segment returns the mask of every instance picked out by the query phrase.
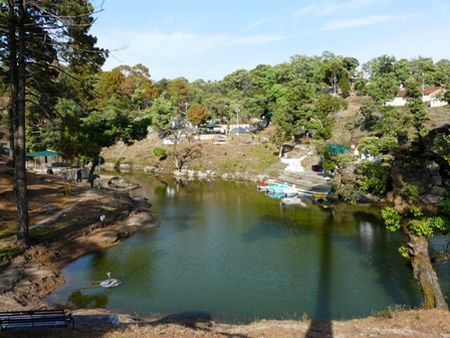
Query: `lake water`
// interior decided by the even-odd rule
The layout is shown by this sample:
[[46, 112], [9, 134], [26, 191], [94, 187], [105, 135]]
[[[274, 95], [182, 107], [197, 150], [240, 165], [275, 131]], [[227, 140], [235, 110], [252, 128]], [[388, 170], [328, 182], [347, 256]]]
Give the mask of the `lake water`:
[[[398, 304], [414, 307], [421, 304], [421, 295], [406, 261], [398, 254], [397, 249], [404, 240], [403, 234], [388, 234], [379, 220], [379, 210], [371, 207], [354, 207], [343, 205], [327, 208], [312, 204], [304, 208], [296, 207], [282, 208], [279, 202], [257, 192], [253, 184], [229, 182], [193, 182], [177, 183], [172, 179], [158, 179], [147, 176], [131, 176], [143, 187], [132, 194], [148, 197], [152, 205], [152, 211], [159, 223], [158, 228], [137, 234], [114, 248], [85, 256], [68, 265], [63, 271], [67, 283], [48, 297], [49, 301], [57, 303], [70, 302], [76, 306], [101, 306], [124, 312], [142, 314], [168, 314], [189, 311], [206, 311], [219, 320], [246, 322], [260, 318], [298, 318], [306, 313], [312, 319], [343, 319], [366, 316], [372, 312]], [[113, 289], [91, 288], [92, 282], [105, 279], [107, 270], [123, 284]], [[448, 270], [441, 266], [441, 272], [449, 282]]]

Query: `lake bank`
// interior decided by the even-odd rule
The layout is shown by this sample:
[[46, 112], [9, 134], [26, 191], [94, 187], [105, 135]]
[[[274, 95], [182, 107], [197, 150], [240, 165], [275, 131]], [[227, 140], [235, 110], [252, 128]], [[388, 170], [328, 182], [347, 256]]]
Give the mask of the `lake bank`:
[[[138, 317], [127, 314], [111, 314], [102, 310], [84, 310], [74, 311], [73, 315], [77, 324], [74, 329], [61, 329], [19, 330], [1, 332], [3, 337], [14, 338], [28, 338], [31, 334], [37, 337], [56, 338], [63, 336], [67, 338], [93, 338], [101, 337], [105, 338], [146, 337], [201, 337], [205, 338], [232, 337], [244, 337], [248, 338], [265, 337], [269, 338], [290, 337], [294, 338], [329, 337], [343, 337], [347, 338], [376, 336], [384, 338], [405, 337], [415, 337], [440, 338], [450, 336], [450, 312], [439, 310], [399, 310], [385, 309], [387, 310], [366, 318], [343, 321], [322, 321], [306, 319], [302, 320], [257, 320], [248, 324], [227, 324], [199, 317], [190, 317], [182, 319], [174, 319], [158, 317]], [[105, 323], [104, 319], [117, 318], [114, 324]]]
[[[144, 199], [133, 199], [125, 192], [91, 189], [87, 183], [73, 185], [70, 197], [65, 195], [65, 181], [52, 175], [28, 175], [29, 185], [29, 205], [31, 220], [30, 232], [32, 241], [31, 248], [23, 252], [18, 249], [15, 240], [15, 232], [13, 227], [14, 211], [14, 198], [12, 190], [12, 178], [7, 174], [1, 175], [0, 186], [2, 197], [1, 207], [4, 212], [2, 216], [6, 228], [2, 228], [1, 244], [3, 253], [10, 251], [13, 258], [3, 262], [3, 269], [0, 274], [0, 307], [4, 310], [21, 310], [48, 308], [45, 297], [64, 282], [61, 270], [66, 264], [90, 252], [101, 250], [114, 246], [138, 231], [156, 226], [149, 210], [150, 204]], [[105, 216], [104, 221], [99, 220], [101, 215]]]
[[[448, 313], [429, 311], [408, 311], [403, 314], [397, 314], [388, 310], [377, 317], [346, 321], [318, 321], [302, 320], [298, 321], [266, 320], [257, 321], [246, 325], [232, 324], [226, 324], [209, 320], [177, 319], [174, 324], [161, 317], [142, 317], [136, 318], [130, 315], [119, 315], [121, 324], [117, 327], [110, 327], [80, 328], [64, 331], [64, 336], [93, 337], [103, 336], [108, 337], [151, 336], [207, 336], [216, 337], [234, 335], [251, 337], [264, 335], [269, 337], [288, 336], [300, 337], [305, 336], [329, 334], [344, 336], [354, 336], [355, 332], [367, 335], [375, 333], [390, 337], [407, 334], [411, 335], [437, 337], [443, 332], [448, 332]], [[29, 270], [30, 274], [17, 287], [21, 292], [14, 294], [12, 289], [7, 295], [12, 300], [11, 304], [2, 305], [2, 309], [8, 309], [43, 308], [48, 306], [43, 298], [47, 294], [62, 284], [61, 269], [70, 261], [88, 252], [108, 247], [117, 243], [117, 237], [124, 228], [128, 230], [132, 229], [129, 224], [125, 226], [126, 219], [118, 222], [110, 222], [105, 228], [89, 229], [84, 229], [85, 233], [74, 233], [72, 246], [62, 239], [49, 246], [38, 246], [27, 254], [27, 261], [34, 270]], [[78, 210], [94, 214], [96, 220], [99, 212], [93, 207], [93, 202], [101, 198], [105, 198], [105, 204], [109, 204], [116, 200], [117, 193], [108, 194], [104, 191], [92, 190], [86, 187], [87, 196], [81, 192], [73, 198], [82, 200], [91, 207]], [[79, 315], [89, 315], [93, 310], [81, 309], [74, 312]], [[62, 335], [60, 330], [50, 331], [45, 336], [56, 337]], [[111, 311], [99, 310], [98, 313], [111, 313]], [[28, 302], [28, 307], [20, 304], [22, 302]], [[89, 244], [80, 247], [80, 243]], [[128, 231], [129, 236], [134, 232]], [[15, 333], [15, 337], [21, 337]], [[46, 282], [42, 284], [44, 278]]]
[[[114, 311], [144, 315], [155, 313], [166, 314], [197, 310], [206, 311], [216, 320], [232, 322], [252, 322], [255, 318], [278, 319], [299, 319], [306, 313], [314, 319], [345, 319], [362, 317], [396, 304], [405, 304], [411, 307], [419, 306], [421, 302], [420, 290], [414, 280], [407, 263], [398, 253], [397, 249], [404, 239], [402, 234], [389, 234], [382, 223], [379, 208], [344, 204], [324, 205], [306, 202], [306, 207], [281, 207], [279, 202], [257, 191], [252, 183], [225, 181], [193, 181], [177, 180], [172, 177], [153, 177], [146, 175], [133, 175], [128, 177], [130, 181], [141, 185], [141, 189], [131, 191], [152, 201], [152, 214], [161, 221], [157, 231], [140, 233], [119, 246], [105, 252], [88, 255], [66, 266], [63, 271], [69, 282], [50, 296], [51, 301], [58, 304], [73, 303], [77, 306], [94, 306], [100, 304]], [[91, 281], [102, 279], [108, 270], [124, 283], [110, 292], [87, 288]]]

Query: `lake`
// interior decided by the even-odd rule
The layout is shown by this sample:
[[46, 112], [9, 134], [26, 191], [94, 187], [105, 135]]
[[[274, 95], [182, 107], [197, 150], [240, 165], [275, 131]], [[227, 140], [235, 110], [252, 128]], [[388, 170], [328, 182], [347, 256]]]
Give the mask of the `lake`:
[[[130, 180], [143, 186], [132, 194], [147, 197], [152, 205], [152, 212], [158, 221], [158, 228], [136, 234], [116, 247], [79, 258], [62, 270], [67, 283], [50, 295], [48, 301], [55, 303], [71, 303], [78, 307], [99, 306], [129, 313], [163, 315], [187, 311], [206, 311], [218, 320], [246, 322], [261, 318], [272, 319], [300, 318], [305, 314], [314, 319], [345, 319], [364, 316], [397, 304], [413, 307], [421, 304], [421, 294], [406, 260], [399, 255], [397, 249], [406, 238], [400, 233], [387, 233], [380, 219], [378, 209], [370, 206], [351, 206], [343, 204], [329, 207], [308, 203], [307, 207], [281, 207], [279, 202], [256, 191], [254, 184], [219, 181], [211, 182], [177, 182], [172, 178], [156, 178], [149, 176], [129, 176]], [[112, 289], [93, 288], [91, 283], [105, 279], [108, 271], [116, 278], [122, 281], [122, 285]], [[448, 284], [450, 277], [447, 266], [441, 265], [438, 269]], [[436, 246], [443, 245], [438, 240]], [[450, 286], [446, 290], [449, 297]]]

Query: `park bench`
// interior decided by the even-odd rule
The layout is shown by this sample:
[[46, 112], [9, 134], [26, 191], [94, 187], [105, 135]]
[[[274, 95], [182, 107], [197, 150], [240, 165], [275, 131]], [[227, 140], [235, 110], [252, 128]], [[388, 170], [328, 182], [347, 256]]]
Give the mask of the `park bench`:
[[13, 329], [43, 328], [67, 328], [71, 323], [74, 328], [74, 320], [70, 312], [67, 312], [63, 310], [42, 310], [38, 311], [24, 311], [4, 312], [0, 312], [0, 330]]

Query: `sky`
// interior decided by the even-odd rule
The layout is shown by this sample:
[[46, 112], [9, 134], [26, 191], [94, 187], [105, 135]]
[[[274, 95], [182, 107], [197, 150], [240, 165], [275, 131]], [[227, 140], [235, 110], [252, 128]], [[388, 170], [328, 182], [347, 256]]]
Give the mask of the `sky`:
[[293, 55], [320, 55], [324, 51], [330, 51], [338, 55], [357, 57], [361, 64], [382, 54], [392, 55], [398, 58], [431, 57], [436, 61], [443, 58], [450, 59], [450, 0], [444, 0], [296, 0], [130, 0], [126, 1], [112, 0], [92, 0], [96, 9], [104, 8], [96, 15], [96, 22], [90, 32], [97, 37], [99, 46], [110, 50], [110, 55], [103, 68], [107, 70], [122, 64], [133, 65], [141, 63], [148, 67], [153, 79], [184, 77], [191, 81], [198, 79], [209, 80], [220, 80], [226, 75], [238, 69], [251, 69], [260, 64], [273, 65], [289, 61]]

